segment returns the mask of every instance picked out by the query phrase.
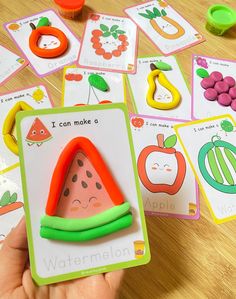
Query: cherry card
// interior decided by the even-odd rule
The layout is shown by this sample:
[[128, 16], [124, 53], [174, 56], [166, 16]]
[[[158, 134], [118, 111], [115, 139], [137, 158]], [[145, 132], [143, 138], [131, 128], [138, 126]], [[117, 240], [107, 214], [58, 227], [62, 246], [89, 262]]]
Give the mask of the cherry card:
[[128, 18], [102, 14], [91, 14], [86, 24], [83, 36], [78, 63], [79, 66], [84, 67], [124, 73], [134, 73], [136, 69], [137, 34], [137, 26]]
[[181, 122], [173, 119], [144, 117], [139, 115], [132, 115], [130, 119], [134, 145], [137, 161], [137, 165], [140, 182], [143, 201], [146, 214], [189, 219], [199, 219], [199, 210], [198, 187], [196, 183], [194, 175], [173, 129], [174, 125]]
[[197, 31], [193, 27], [190, 23], [186, 20], [177, 12], [164, 0], [160, 0], [156, 1], [151, 1], [145, 2], [135, 6], [129, 7], [124, 10], [127, 15], [132, 19], [154, 44], [164, 55], [169, 55], [195, 45], [204, 41], [204, 37]]
[[4, 24], [5, 28], [8, 32], [19, 48], [22, 51], [29, 61], [31, 66], [40, 78], [54, 72], [62, 68], [66, 65], [71, 64], [77, 60], [80, 46], [80, 42], [76, 36], [71, 31], [60, 17], [56, 13], [56, 12], [50, 9], [30, 16], [12, 21]]
[[63, 106], [87, 105], [96, 104], [100, 104], [121, 102], [125, 102], [126, 87], [124, 83], [124, 75], [119, 73], [114, 73], [102, 71], [80, 68], [73, 66], [68, 66], [70, 67], [65, 67], [63, 77], [62, 97], [63, 101]]
[[167, 117], [181, 119], [191, 120], [191, 96], [183, 74], [177, 60], [174, 56], [165, 57], [161, 56], [155, 56], [151, 57], [144, 57], [138, 58], [137, 65], [137, 70], [136, 74], [127, 75], [128, 83], [135, 113], [138, 114], [156, 117]]
[[225, 113], [229, 113], [234, 117], [236, 117], [236, 61], [220, 59], [198, 55], [194, 55], [192, 61], [192, 105], [193, 109], [192, 114], [192, 118], [199, 119], [221, 115]]
[[23, 68], [28, 64], [28, 61], [27, 60], [20, 57], [8, 49], [1, 45], [0, 46], [0, 85], [4, 84], [7, 80], [8, 80], [15, 74]]
[[191, 166], [194, 172], [203, 196], [207, 203], [214, 220], [217, 223], [222, 223], [231, 220], [236, 219], [236, 144], [235, 140], [236, 124], [235, 120], [229, 115], [222, 115], [200, 120], [174, 126], [176, 132], [182, 147]]

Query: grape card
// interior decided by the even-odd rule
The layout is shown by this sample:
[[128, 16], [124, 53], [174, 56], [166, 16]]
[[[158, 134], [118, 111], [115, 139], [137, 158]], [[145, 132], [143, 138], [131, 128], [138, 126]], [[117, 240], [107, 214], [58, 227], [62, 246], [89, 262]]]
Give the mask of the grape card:
[[132, 19], [147, 36], [160, 51], [165, 55], [169, 55], [200, 43], [205, 40], [203, 36], [197, 31], [193, 27], [193, 26], [178, 13], [164, 0], [160, 0], [156, 1], [150, 1], [129, 7], [124, 10], [127, 15]]
[[1, 45], [0, 46], [0, 85], [4, 84], [7, 80], [8, 80], [15, 74], [23, 68], [28, 64], [28, 61], [20, 57], [5, 47]]
[[19, 164], [18, 164], [9, 171], [5, 172], [0, 171], [0, 246], [11, 229], [17, 225], [21, 218], [24, 214], [23, 203], [23, 197], [21, 184], [21, 180]]
[[194, 55], [192, 59], [192, 105], [193, 109], [192, 114], [192, 118], [199, 119], [221, 115], [225, 113], [231, 114], [235, 119], [236, 115], [236, 61], [220, 59], [199, 55]]
[[154, 215], [190, 219], [199, 219], [199, 208], [198, 189], [194, 175], [173, 129], [174, 125], [181, 122], [173, 119], [144, 117], [139, 115], [131, 115], [130, 119], [134, 145], [137, 159], [137, 164], [145, 213]]
[[217, 223], [222, 223], [236, 218], [236, 141], [235, 143], [236, 125], [235, 120], [229, 115], [223, 115], [177, 125], [174, 128], [185, 153], [194, 172], [203, 196], [207, 203], [214, 220]]
[[[128, 83], [135, 112], [137, 114], [156, 117], [168, 117], [178, 119], [182, 119], [191, 120], [191, 96], [184, 77], [177, 60], [174, 56], [165, 57], [161, 56], [155, 56], [151, 57], [139, 57], [137, 63], [137, 70], [136, 74], [127, 75]], [[148, 77], [153, 75], [151, 74], [155, 72], [151, 70], [151, 65], [159, 63], [167, 65], [171, 69], [161, 72], [166, 78], [172, 86], [172, 88], [177, 89], [180, 95], [180, 101], [178, 105], [171, 109], [157, 109], [147, 103], [147, 97], [148, 93], [151, 89], [151, 85], [148, 82]], [[154, 82], [156, 89], [152, 96], [156, 103], [170, 103], [174, 98], [172, 90], [170, 90], [159, 80], [160, 74], [153, 77], [152, 81]]]
[[0, 140], [0, 171], [6, 170], [10, 168], [19, 162], [17, 150], [17, 140], [15, 122], [15, 117], [17, 113], [23, 110], [46, 108], [52, 107], [52, 103], [49, 96], [47, 91], [44, 85], [37, 86], [33, 86], [25, 89], [13, 91], [13, 92], [2, 94], [0, 97], [0, 109], [1, 111], [0, 126], [2, 134]]
[[90, 14], [89, 18], [86, 24], [82, 40], [79, 57], [78, 64], [81, 67], [125, 73], [135, 73], [136, 69], [137, 35], [137, 26], [128, 18], [102, 14]]
[[[91, 105], [23, 112], [17, 115], [17, 129], [20, 151], [20, 161], [28, 238], [30, 253], [31, 273], [37, 284], [42, 285], [125, 268], [146, 264], [150, 260], [150, 255], [140, 190], [128, 114], [126, 105], [121, 103], [102, 105]], [[40, 133], [42, 129], [45, 133], [42, 137]]]
[[[114, 73], [102, 71], [98, 71], [80, 68], [74, 66], [64, 67], [62, 94], [63, 106], [86, 105], [96, 104], [123, 102], [125, 101], [126, 88], [124, 82], [124, 75], [118, 73]], [[98, 75], [100, 79], [105, 81], [105, 87], [99, 89], [94, 82], [94, 75]]]
[[[72, 64], [77, 60], [79, 51], [80, 43], [78, 39], [67, 26], [64, 22], [56, 13], [56, 12], [50, 9], [27, 17], [11, 21], [3, 25], [17, 45], [29, 61], [31, 66], [40, 78], [54, 72], [64, 67], [65, 65]], [[55, 33], [55, 35], [51, 33], [49, 34], [41, 34], [40, 38], [38, 42], [39, 51], [50, 50], [58, 48], [60, 56], [50, 57], [45, 58], [33, 53], [29, 45], [29, 40], [33, 30], [33, 26], [38, 27], [34, 29], [37, 30], [40, 25], [45, 22], [45, 18], [48, 18], [49, 22], [47, 25], [49, 29], [52, 28], [60, 31]], [[61, 34], [60, 32], [64, 33], [66, 37], [68, 45], [66, 50], [63, 53], [59, 48], [62, 44], [62, 40], [59, 40]]]

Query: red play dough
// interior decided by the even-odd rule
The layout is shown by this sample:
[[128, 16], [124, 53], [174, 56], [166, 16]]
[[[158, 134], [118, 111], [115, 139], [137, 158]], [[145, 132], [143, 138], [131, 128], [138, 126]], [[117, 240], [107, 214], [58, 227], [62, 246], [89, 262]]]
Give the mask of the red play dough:
[[208, 88], [204, 93], [205, 98], [208, 100], [212, 101], [216, 100], [218, 94], [216, 90], [212, 88]]
[[114, 204], [102, 182], [100, 177], [96, 171], [92, 164], [84, 153], [78, 152], [75, 157], [72, 163], [66, 178], [65, 182], [57, 208], [56, 215], [60, 217], [67, 218], [85, 218], [93, 216], [106, 210], [112, 208]]
[[223, 81], [227, 83], [229, 86], [230, 87], [234, 87], [235, 85], [235, 79], [234, 78], [230, 76], [226, 76]]
[[223, 93], [227, 93], [229, 89], [229, 85], [225, 82], [221, 81], [219, 83], [218, 81], [215, 85], [215, 87], [214, 87], [219, 94]]
[[236, 87], [232, 87], [231, 89], [230, 87], [229, 94], [233, 99], [236, 99]]
[[219, 71], [215, 71], [210, 74], [210, 78], [214, 80], [216, 82], [220, 81], [224, 78], [223, 77], [222, 73], [218, 72]]
[[224, 106], [229, 106], [231, 104], [232, 100], [232, 99], [229, 94], [225, 93], [223, 93], [219, 95], [218, 98], [218, 103]]
[[205, 89], [211, 88], [214, 87], [215, 81], [209, 77], [208, 78], [204, 78], [201, 82], [201, 86]]

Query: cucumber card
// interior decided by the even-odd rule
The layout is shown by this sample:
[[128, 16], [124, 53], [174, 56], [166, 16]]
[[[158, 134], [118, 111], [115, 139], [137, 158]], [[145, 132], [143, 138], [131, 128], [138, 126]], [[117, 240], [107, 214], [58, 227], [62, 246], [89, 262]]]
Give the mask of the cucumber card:
[[137, 161], [138, 172], [139, 176], [144, 207], [146, 214], [151, 214], [161, 216], [173, 217], [189, 219], [199, 219], [199, 210], [198, 187], [196, 183], [195, 178], [187, 159], [178, 141], [175, 133], [173, 129], [174, 125], [181, 122], [171, 119], [144, 117], [139, 115], [131, 115], [131, 125]]
[[145, 221], [129, 122], [129, 118], [125, 104], [110, 104], [106, 105], [95, 105], [80, 107], [72, 107], [23, 112], [17, 117], [17, 128], [20, 150], [21, 170], [28, 237], [30, 250], [31, 272], [36, 283], [40, 285], [47, 284], [144, 264], [148, 262], [150, 257]]
[[229, 115], [222, 115], [210, 118], [178, 125], [174, 126], [176, 133], [194, 172], [202, 193], [208, 205], [215, 222], [220, 223], [234, 219], [236, 219], [236, 144], [235, 140], [236, 132], [236, 124], [234, 119]]

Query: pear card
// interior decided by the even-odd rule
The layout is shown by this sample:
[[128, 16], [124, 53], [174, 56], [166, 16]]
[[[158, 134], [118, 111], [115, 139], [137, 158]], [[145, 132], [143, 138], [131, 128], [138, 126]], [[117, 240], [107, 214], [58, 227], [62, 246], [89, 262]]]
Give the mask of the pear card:
[[132, 115], [130, 120], [131, 124], [133, 138], [136, 155], [138, 172], [140, 182], [143, 201], [146, 214], [151, 214], [161, 216], [173, 217], [189, 219], [199, 219], [199, 210], [198, 187], [196, 183], [194, 175], [173, 129], [174, 125], [181, 122], [173, 119], [145, 117], [138, 115]]
[[145, 221], [129, 122], [129, 118], [125, 104], [109, 104], [107, 105], [91, 105], [34, 111], [28, 111], [20, 114], [17, 118], [17, 131], [19, 140], [21, 168], [28, 237], [30, 248], [31, 273], [37, 284], [41, 285], [115, 270], [145, 264], [149, 261], [150, 257]]
[[182, 147], [185, 152], [188, 159], [194, 172], [203, 196], [208, 204], [211, 213], [215, 222], [220, 223], [231, 220], [236, 219], [236, 133], [236, 121], [229, 115], [223, 115], [182, 124], [177, 124], [174, 128], [177, 134]]

